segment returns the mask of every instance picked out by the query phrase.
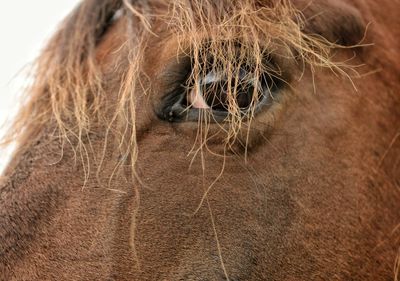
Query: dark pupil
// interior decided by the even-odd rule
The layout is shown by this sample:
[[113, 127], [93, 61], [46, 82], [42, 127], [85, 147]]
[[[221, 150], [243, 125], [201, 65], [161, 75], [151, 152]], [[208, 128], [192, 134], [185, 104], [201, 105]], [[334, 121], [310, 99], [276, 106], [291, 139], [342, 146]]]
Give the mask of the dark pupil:
[[[201, 91], [204, 98], [207, 103], [213, 110], [222, 111], [228, 111], [229, 103], [228, 94], [233, 94], [235, 85], [233, 84], [236, 82], [229, 83], [225, 80], [220, 80], [222, 81], [208, 83], [203, 85]], [[236, 90], [235, 97], [237, 106], [241, 109], [246, 109], [250, 107], [253, 98], [254, 92], [254, 86], [249, 83], [250, 82], [239, 81]], [[232, 84], [234, 85], [227, 85]]]

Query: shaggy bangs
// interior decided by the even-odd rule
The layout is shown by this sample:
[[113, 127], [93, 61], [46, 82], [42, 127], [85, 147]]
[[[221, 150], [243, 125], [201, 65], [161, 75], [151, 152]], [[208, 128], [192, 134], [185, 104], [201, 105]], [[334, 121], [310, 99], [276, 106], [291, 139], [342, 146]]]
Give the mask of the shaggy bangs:
[[[197, 88], [200, 78], [206, 75], [206, 69], [226, 75], [228, 85], [233, 85], [227, 92], [228, 117], [220, 126], [226, 132], [225, 145], [230, 146], [235, 142], [243, 127], [249, 128], [255, 113], [255, 106], [260, 98], [256, 85], [249, 108], [244, 113], [236, 99], [238, 84], [245, 82], [239, 76], [237, 69], [251, 66], [250, 74], [244, 80], [257, 82], [257, 78], [263, 73], [289, 84], [288, 77], [275, 61], [294, 62], [300, 68], [306, 65], [312, 69], [316, 67], [324, 67], [345, 75], [345, 66], [331, 60], [331, 50], [340, 46], [316, 35], [309, 35], [304, 32], [305, 20], [301, 12], [294, 7], [289, 0], [273, 1], [251, 0], [229, 1], [225, 0], [217, 1], [208, 0], [196, 1], [180, 0], [172, 1], [168, 4], [167, 13], [160, 15], [154, 15], [156, 5], [165, 5], [164, 1], [111, 1], [86, 0], [62, 23], [57, 33], [51, 40], [34, 66], [34, 82], [26, 93], [25, 102], [4, 142], [17, 141], [20, 149], [29, 144], [29, 141], [51, 124], [55, 124], [54, 134], [63, 144], [70, 143], [76, 154], [84, 162], [86, 178], [88, 178], [91, 132], [107, 123], [103, 155], [99, 161], [100, 168], [109, 140], [117, 140], [122, 159], [129, 159], [129, 164], [134, 174], [138, 151], [136, 137], [136, 96], [140, 93], [146, 92], [145, 81], [141, 81], [143, 76], [142, 69], [147, 38], [155, 35], [151, 25], [158, 19], [166, 22], [171, 33], [178, 37], [179, 45], [177, 52], [186, 52], [192, 59], [191, 80]], [[103, 35], [116, 19], [117, 14], [126, 19], [125, 43], [119, 50], [120, 64], [126, 66], [122, 72], [118, 98], [111, 118], [106, 105], [106, 91], [99, 63], [96, 59], [96, 48]], [[207, 127], [213, 117], [205, 110], [199, 124], [201, 139], [207, 139]]]

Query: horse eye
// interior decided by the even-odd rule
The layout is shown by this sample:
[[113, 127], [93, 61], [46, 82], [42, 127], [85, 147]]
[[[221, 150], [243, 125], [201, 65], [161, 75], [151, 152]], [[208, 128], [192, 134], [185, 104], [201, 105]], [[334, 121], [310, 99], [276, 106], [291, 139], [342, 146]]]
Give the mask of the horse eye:
[[275, 85], [273, 79], [265, 74], [255, 78], [253, 74], [241, 68], [236, 78], [228, 79], [225, 75], [212, 71], [208, 72], [203, 79], [201, 77], [183, 100], [183, 106], [196, 109], [209, 109], [215, 112], [223, 113], [224, 112], [229, 112], [229, 107], [233, 106], [240, 109], [240, 111], [245, 112], [249, 110], [253, 107], [257, 107], [262, 104], [270, 102], [273, 97]]
[[198, 78], [196, 82], [188, 80], [172, 92], [168, 94], [163, 98], [160, 110], [156, 112], [159, 118], [170, 122], [193, 121], [198, 121], [200, 111], [205, 110], [211, 113], [215, 122], [223, 122], [232, 110], [239, 111], [240, 114], [246, 115], [246, 113], [259, 111], [266, 106], [271, 106], [282, 85], [281, 79], [273, 77], [267, 73], [256, 75], [250, 70], [241, 68], [229, 78], [225, 73], [220, 73], [214, 70], [210, 70], [202, 77]]

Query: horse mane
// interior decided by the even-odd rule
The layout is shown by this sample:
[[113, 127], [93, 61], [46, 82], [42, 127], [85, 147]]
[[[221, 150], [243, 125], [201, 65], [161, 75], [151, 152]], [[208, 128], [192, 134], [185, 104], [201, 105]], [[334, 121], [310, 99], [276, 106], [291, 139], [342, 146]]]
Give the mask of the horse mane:
[[[231, 70], [243, 63], [251, 63], [254, 67], [254, 74], [267, 72], [272, 76], [286, 77], [283, 70], [265, 64], [263, 58], [268, 55], [287, 63], [294, 63], [297, 68], [306, 65], [312, 68], [325, 67], [345, 75], [343, 65], [332, 61], [332, 50], [341, 46], [327, 40], [321, 36], [305, 32], [306, 20], [301, 12], [288, 0], [228, 0], [217, 1], [209, 0], [197, 1], [179, 0], [170, 2], [167, 14], [157, 15], [150, 13], [152, 5], [162, 5], [163, 1], [95, 0], [85, 0], [63, 22], [34, 65], [34, 82], [26, 92], [25, 101], [5, 139], [5, 143], [13, 141], [18, 143], [18, 149], [23, 149], [30, 145], [30, 141], [51, 124], [55, 125], [55, 136], [65, 143], [71, 143], [77, 152], [85, 155], [90, 134], [98, 124], [107, 123], [107, 134], [116, 134], [124, 160], [128, 158], [133, 169], [137, 158], [137, 152], [135, 122], [135, 92], [139, 87], [143, 90], [140, 71], [146, 45], [146, 37], [156, 36], [151, 30], [152, 23], [158, 19], [165, 19], [173, 33], [178, 35], [180, 46], [179, 50], [191, 54], [193, 62], [192, 71], [193, 81], [198, 81], [197, 77], [204, 75], [202, 67], [209, 56], [214, 58], [212, 68], [227, 71], [232, 82], [239, 81]], [[105, 101], [106, 97], [102, 74], [99, 63], [96, 59], [96, 48], [113, 21], [116, 12], [121, 12], [126, 19], [126, 42], [120, 52], [122, 58], [128, 61], [121, 80], [114, 116], [106, 117]], [[254, 111], [250, 110], [248, 116], [242, 116], [235, 99], [235, 89], [230, 94], [228, 124], [226, 145], [231, 144], [237, 137], [244, 122], [253, 118]]]

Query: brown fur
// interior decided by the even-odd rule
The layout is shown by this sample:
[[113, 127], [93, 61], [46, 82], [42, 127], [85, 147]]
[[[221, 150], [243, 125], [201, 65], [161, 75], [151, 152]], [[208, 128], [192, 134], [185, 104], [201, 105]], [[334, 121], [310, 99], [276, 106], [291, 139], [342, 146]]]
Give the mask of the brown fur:
[[[18, 139], [19, 146], [1, 187], [0, 224], [0, 277], [5, 280], [351, 280], [393, 280], [399, 244], [399, 181], [400, 141], [399, 137], [400, 103], [398, 74], [400, 69], [398, 18], [391, 1], [327, 1], [318, 2], [286, 1], [280, 6], [274, 1], [246, 1], [226, 3], [222, 1], [175, 1], [174, 7], [155, 1], [124, 1], [86, 1], [67, 19], [38, 62], [37, 79], [29, 94], [29, 101], [19, 116], [8, 140]], [[172, 124], [160, 120], [155, 113], [169, 85], [181, 77], [171, 74], [187, 51], [195, 54], [204, 39], [232, 34], [234, 39], [244, 31], [237, 26], [229, 30], [219, 17], [227, 14], [227, 20], [241, 8], [266, 6], [251, 18], [244, 16], [241, 23], [263, 23], [252, 36], [242, 36], [243, 52], [249, 60], [257, 62], [261, 45], [275, 57], [286, 81], [291, 83], [281, 93], [282, 98], [275, 107], [247, 119], [236, 118], [232, 107], [231, 118], [227, 125], [187, 122]], [[364, 65], [359, 78], [353, 79], [357, 92], [348, 79], [333, 74], [345, 74], [346, 66], [340, 63], [356, 55], [353, 65]], [[222, 64], [215, 67], [229, 69], [229, 46], [225, 53], [216, 42], [210, 49]], [[200, 11], [207, 12], [208, 23], [189, 28], [181, 23], [196, 23], [185, 18], [190, 11], [194, 12], [190, 18], [201, 18]], [[344, 48], [361, 42], [367, 22], [373, 22], [364, 42], [376, 45], [363, 48]], [[125, 15], [114, 22], [111, 17], [119, 7], [124, 7]], [[209, 141], [196, 143], [200, 136]]]

